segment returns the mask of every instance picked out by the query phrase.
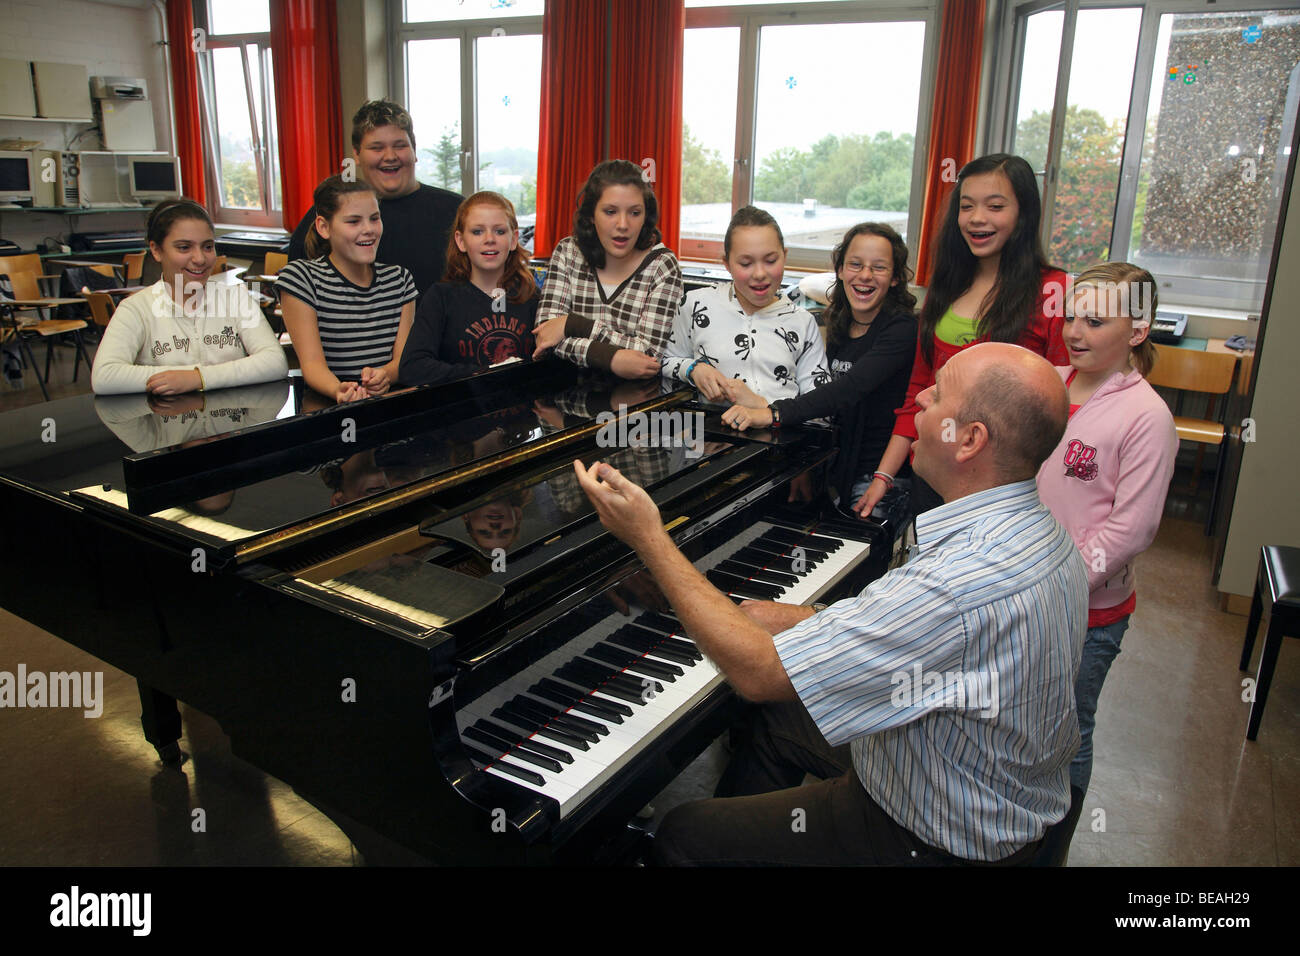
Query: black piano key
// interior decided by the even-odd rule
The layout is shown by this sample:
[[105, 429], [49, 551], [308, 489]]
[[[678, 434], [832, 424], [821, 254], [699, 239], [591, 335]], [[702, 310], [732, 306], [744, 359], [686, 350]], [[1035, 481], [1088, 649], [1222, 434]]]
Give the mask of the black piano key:
[[644, 703], [646, 689], [651, 688], [657, 694], [663, 691], [662, 685], [657, 682], [646, 684], [648, 678], [638, 675], [623, 673], [621, 667], [607, 667], [588, 658], [578, 658], [573, 662], [581, 669], [575, 673], [590, 674], [594, 676], [599, 673], [608, 675], [597, 689], [603, 692], [616, 688], [636, 698], [634, 703]]
[[670, 639], [662, 635], [629, 625], [607, 638], [608, 642], [641, 654], [651, 653], [658, 658], [672, 662], [683, 667], [691, 667], [703, 657], [697, 652], [684, 651], [667, 643]]
[[752, 581], [712, 569], [706, 572], [707, 579], [721, 590], [727, 593], [741, 595], [756, 600], [773, 600], [783, 592], [781, 588]]
[[837, 538], [811, 533], [806, 533], [779, 527], [774, 527], [765, 532], [761, 537], [784, 542], [793, 546], [799, 546], [831, 552], [842, 546], [843, 542]]
[[[730, 559], [750, 563], [761, 563], [765, 566], [787, 571], [792, 574], [799, 575], [815, 568], [824, 558], [805, 553], [802, 563], [798, 563], [793, 555], [764, 549], [752, 545], [744, 548], [731, 555]], [[802, 572], [795, 570], [796, 566], [804, 568]]]
[[465, 751], [473, 760], [489, 766], [494, 769], [539, 786], [545, 786], [546, 782], [545, 778], [535, 772], [504, 762], [500, 762], [477, 749], [466, 746]]
[[799, 557], [794, 554], [794, 548], [803, 547], [802, 558], [803, 562], [820, 562], [826, 560], [829, 555], [828, 551], [805, 546], [789, 545], [783, 542], [775, 541], [761, 537], [756, 539], [751, 543], [751, 547], [777, 551], [780, 555], [780, 559], [793, 565]]
[[[527, 763], [558, 773], [563, 769], [559, 761], [532, 752], [517, 745], [507, 744], [504, 750], [504, 754]], [[476, 726], [467, 727], [462, 734], [486, 745], [500, 747], [503, 739]]]
[[615, 697], [640, 706], [644, 702], [642, 685], [629, 677], [623, 677], [606, 668], [601, 668], [593, 663], [588, 667], [585, 662], [573, 661], [556, 671], [556, 676], [587, 688], [591, 692], [598, 691], [611, 697]]
[[676, 634], [680, 635], [684, 633], [682, 626], [677, 619], [658, 612], [647, 612], [636, 619], [631, 623], [670, 635]]
[[594, 744], [598, 742], [600, 736], [608, 734], [608, 728], [601, 724], [555, 708], [554, 700], [544, 705], [536, 699], [517, 694], [506, 706], [518, 709], [526, 715], [538, 716], [541, 720], [562, 731]]
[[627, 625], [634, 631], [646, 631], [651, 637], [659, 640], [659, 646], [671, 648], [681, 654], [687, 655], [696, 661], [703, 660], [703, 655], [693, 641], [683, 636], [670, 636], [648, 626], [637, 624]]
[[723, 572], [753, 579], [765, 583], [783, 587], [787, 587], [797, 584], [799, 580], [798, 576], [770, 568], [748, 564], [732, 559], [720, 563], [716, 568]]
[[528, 690], [539, 696], [559, 702], [574, 710], [614, 723], [622, 724], [624, 716], [632, 716], [633, 712], [626, 706], [613, 701], [591, 699], [585, 692], [577, 691], [551, 678], [544, 678]]
[[524, 708], [515, 702], [524, 699], [517, 696], [514, 700], [504, 703], [492, 712], [492, 716], [499, 720], [508, 720], [519, 726], [528, 728], [539, 734], [570, 746], [585, 750], [589, 742], [595, 743], [595, 734], [579, 733], [561, 726], [556, 721], [557, 715], [540, 706], [536, 708]]
[[[573, 763], [573, 756], [565, 750], [529, 738], [519, 740], [518, 746], [565, 764]], [[498, 736], [508, 736], [511, 732], [509, 728], [500, 726], [486, 720], [480, 720], [474, 725]]]
[[628, 668], [671, 683], [685, 672], [681, 668], [673, 664], [649, 660], [640, 655], [631, 653], [624, 649], [603, 642], [594, 646], [587, 652], [589, 656], [623, 668]]
[[504, 706], [492, 710], [492, 716], [503, 723], [511, 724], [523, 728], [536, 735], [557, 742], [574, 749], [585, 751], [589, 749], [588, 741], [559, 729], [553, 726], [547, 725], [509, 710]]

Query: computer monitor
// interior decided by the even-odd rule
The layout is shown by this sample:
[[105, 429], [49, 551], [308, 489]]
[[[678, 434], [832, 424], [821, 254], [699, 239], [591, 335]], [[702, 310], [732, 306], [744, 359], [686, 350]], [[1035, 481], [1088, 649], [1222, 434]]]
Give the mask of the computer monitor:
[[178, 162], [175, 157], [132, 157], [130, 161], [130, 192], [132, 197], [143, 202], [154, 202], [166, 199], [180, 197], [179, 185]]
[[0, 203], [14, 203], [20, 201], [35, 201], [35, 182], [33, 154], [29, 151], [0, 151]]

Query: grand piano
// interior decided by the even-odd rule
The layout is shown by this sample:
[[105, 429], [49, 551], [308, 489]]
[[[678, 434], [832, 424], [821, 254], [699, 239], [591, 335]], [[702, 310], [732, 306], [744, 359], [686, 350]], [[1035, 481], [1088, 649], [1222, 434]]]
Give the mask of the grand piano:
[[[609, 383], [559, 361], [544, 361], [486, 370], [465, 379], [314, 411], [300, 380], [218, 392], [155, 409], [144, 396], [78, 396], [0, 415], [0, 510], [6, 527], [0, 605], [220, 722], [237, 755], [292, 786], [339, 825], [370, 862], [413, 858], [443, 864], [608, 863], [624, 859], [634, 813], [733, 722], [743, 703], [685, 633], [633, 552], [603, 529], [572, 474], [573, 458], [610, 460], [651, 492], [676, 543], [733, 600], [831, 601], [856, 592], [885, 569], [895, 531], [888, 522], [864, 522], [786, 505], [786, 484], [833, 454], [833, 433], [816, 427], [744, 434], [728, 428], [688, 390], [667, 391], [659, 384]], [[704, 425], [684, 443], [627, 428], [643, 412]]]

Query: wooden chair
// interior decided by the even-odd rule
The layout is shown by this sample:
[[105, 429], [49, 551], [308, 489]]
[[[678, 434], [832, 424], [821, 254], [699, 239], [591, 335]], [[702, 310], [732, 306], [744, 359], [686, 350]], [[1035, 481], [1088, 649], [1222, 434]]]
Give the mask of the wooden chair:
[[[39, 283], [49, 281], [56, 284], [60, 276], [56, 275], [44, 274], [44, 264], [39, 254], [30, 253], [21, 255], [5, 256], [0, 256], [0, 275], [11, 276], [21, 273], [30, 274], [36, 278], [38, 297], [48, 295], [52, 290], [41, 289]], [[20, 296], [15, 293], [15, 298], [23, 298], [27, 296]]]
[[288, 256], [284, 253], [269, 252], [265, 256], [262, 273], [264, 275], [275, 275], [288, 263]]
[[115, 305], [112, 296], [105, 292], [97, 292], [83, 289], [82, 294], [88, 305], [94, 323], [102, 329], [107, 327], [115, 310]]
[[[9, 273], [8, 278], [13, 291], [13, 300], [3, 303], [11, 328], [6, 331], [17, 338], [21, 352], [36, 374], [44, 397], [49, 400], [47, 385], [50, 375], [55, 342], [59, 336], [72, 335], [75, 349], [73, 382], [77, 380], [80, 362], [84, 360], [89, 370], [92, 364], [85, 352], [80, 332], [89, 326], [83, 319], [48, 319], [46, 310], [61, 305], [79, 303], [81, 299], [63, 298], [50, 298], [41, 296], [36, 274], [21, 273]], [[34, 336], [46, 341], [46, 361], [45, 374], [42, 378], [27, 340]], [[36, 321], [20, 322], [16, 313], [20, 311], [35, 311], [39, 317]]]
[[140, 284], [142, 277], [145, 252], [123, 254], [123, 261], [125, 269], [124, 285], [129, 287]]
[[[1193, 487], [1198, 488], [1206, 444], [1217, 446], [1216, 481], [1207, 519], [1207, 529], [1211, 526], [1217, 497], [1218, 479], [1222, 469], [1222, 454], [1227, 431], [1224, 419], [1228, 403], [1226, 397], [1231, 389], [1238, 361], [1237, 356], [1156, 344], [1157, 358], [1147, 382], [1155, 387], [1163, 387], [1180, 392], [1175, 405], [1174, 423], [1179, 440], [1199, 443], [1193, 478]], [[1183, 392], [1199, 392], [1209, 395], [1205, 418], [1184, 417], [1178, 414], [1182, 407]]]

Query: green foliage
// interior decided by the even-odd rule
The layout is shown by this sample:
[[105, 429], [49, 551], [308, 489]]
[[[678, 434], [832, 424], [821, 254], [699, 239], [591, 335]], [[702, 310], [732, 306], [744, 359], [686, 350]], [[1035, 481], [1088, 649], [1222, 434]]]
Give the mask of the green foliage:
[[716, 149], [706, 149], [692, 135], [689, 127], [683, 123], [682, 199], [682, 205], [693, 205], [724, 202], [730, 202], [732, 190], [730, 168]]
[[755, 200], [768, 202], [800, 202], [811, 197], [828, 206], [905, 212], [909, 203], [915, 138], [909, 132], [896, 137], [888, 132], [879, 132], [874, 137], [858, 134], [842, 137], [827, 135], [806, 151], [791, 147], [777, 149], [763, 158], [755, 182]]
[[461, 148], [457, 123], [444, 129], [434, 149], [425, 149], [419, 150], [428, 156], [432, 165], [420, 170], [429, 184], [459, 192], [461, 185], [460, 160]]
[[[1124, 120], [1107, 121], [1098, 111], [1078, 108], [1077, 104], [1068, 107], [1065, 120], [1048, 258], [1069, 270], [1079, 270], [1107, 259], [1112, 228], [1124, 138]], [[1018, 155], [1046, 156], [1051, 117], [1049, 111], [1036, 111], [1018, 124], [1015, 145]]]
[[255, 164], [251, 159], [239, 161], [223, 156], [221, 174], [223, 193], [223, 205], [229, 208], [252, 209], [261, 209], [261, 203]]

